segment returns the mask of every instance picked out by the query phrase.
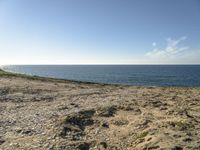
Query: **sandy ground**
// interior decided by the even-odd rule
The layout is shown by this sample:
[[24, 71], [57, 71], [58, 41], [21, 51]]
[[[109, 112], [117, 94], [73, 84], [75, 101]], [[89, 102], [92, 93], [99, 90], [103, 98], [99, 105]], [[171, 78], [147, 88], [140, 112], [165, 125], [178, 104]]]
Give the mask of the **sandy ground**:
[[138, 150], [168, 149], [171, 150], [192, 150], [190, 149], [200, 150], [200, 88], [150, 87], [120, 86], [82, 83], [67, 81], [47, 80], [43, 80], [13, 76], [2, 76], [0, 78], [0, 149], [4, 150], [58, 150]]

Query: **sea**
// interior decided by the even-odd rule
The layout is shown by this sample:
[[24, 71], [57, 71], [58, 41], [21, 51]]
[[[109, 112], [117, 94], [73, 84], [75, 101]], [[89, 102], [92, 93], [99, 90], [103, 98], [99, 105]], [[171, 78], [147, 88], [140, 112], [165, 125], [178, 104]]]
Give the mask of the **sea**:
[[34, 75], [46, 77], [51, 77], [55, 78], [71, 80], [89, 82], [99, 83], [114, 84], [128, 85], [143, 86], [173, 86], [196, 87], [200, 87], [200, 65], [8, 65], [1, 68], [7, 71], [26, 74], [30, 75]]

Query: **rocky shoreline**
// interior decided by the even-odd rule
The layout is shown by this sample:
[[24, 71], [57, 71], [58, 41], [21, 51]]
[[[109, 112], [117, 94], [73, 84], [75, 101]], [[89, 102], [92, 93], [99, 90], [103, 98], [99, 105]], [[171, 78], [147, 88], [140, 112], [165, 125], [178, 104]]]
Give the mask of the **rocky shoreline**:
[[5, 150], [60, 150], [141, 150], [165, 149], [174, 150], [200, 150], [200, 88], [172, 87], [145, 87], [95, 84], [54, 79], [49, 78], [35, 77], [5, 72], [0, 69], [0, 149]]

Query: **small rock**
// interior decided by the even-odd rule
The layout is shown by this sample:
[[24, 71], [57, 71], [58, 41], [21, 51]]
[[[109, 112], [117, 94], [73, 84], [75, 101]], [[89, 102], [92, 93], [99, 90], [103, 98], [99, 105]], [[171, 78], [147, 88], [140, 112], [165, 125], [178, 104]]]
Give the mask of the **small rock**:
[[82, 143], [80, 144], [79, 144], [77, 148], [80, 150], [89, 150], [89, 144], [87, 143]]
[[50, 146], [46, 149], [49, 150], [53, 150], [53, 145], [48, 145]]
[[49, 143], [45, 143], [47, 144], [44, 144], [44, 148], [48, 148], [49, 147]]
[[160, 110], [167, 110], [169, 108], [162, 106], [161, 105]]
[[179, 146], [175, 146], [175, 147], [170, 150], [183, 150], [183, 148]]
[[20, 128], [16, 128], [15, 130], [18, 134], [22, 132], [22, 129]]
[[21, 134], [29, 135], [32, 135], [32, 133], [33, 135], [32, 130], [28, 129], [24, 130], [23, 131], [22, 129]]
[[103, 122], [102, 127], [109, 128], [109, 124], [108, 123], [104, 123]]
[[6, 141], [4, 139], [0, 139], [0, 145], [4, 143]]
[[107, 143], [105, 142], [100, 142], [98, 148], [99, 146], [99, 150], [103, 150], [107, 149]]

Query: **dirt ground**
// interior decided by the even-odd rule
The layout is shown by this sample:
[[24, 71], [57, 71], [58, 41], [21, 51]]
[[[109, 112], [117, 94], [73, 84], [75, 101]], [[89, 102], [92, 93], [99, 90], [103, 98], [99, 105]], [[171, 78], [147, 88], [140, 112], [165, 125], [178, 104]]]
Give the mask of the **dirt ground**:
[[0, 77], [0, 150], [83, 150], [152, 150], [157, 149], [168, 150], [200, 150], [200, 88], [166, 87], [145, 87], [93, 84], [68, 81], [34, 79], [15, 76], [1, 76]]

